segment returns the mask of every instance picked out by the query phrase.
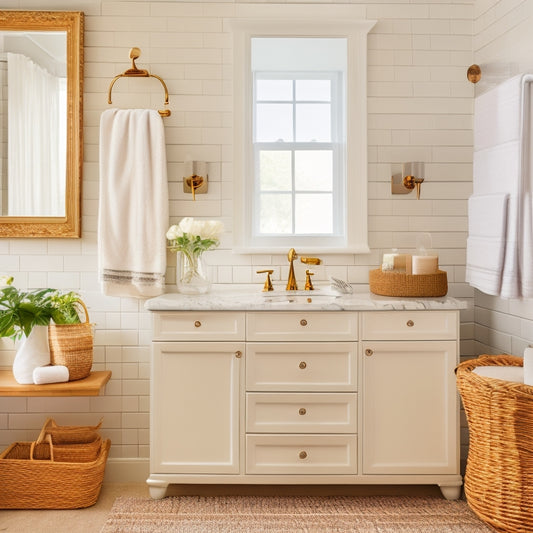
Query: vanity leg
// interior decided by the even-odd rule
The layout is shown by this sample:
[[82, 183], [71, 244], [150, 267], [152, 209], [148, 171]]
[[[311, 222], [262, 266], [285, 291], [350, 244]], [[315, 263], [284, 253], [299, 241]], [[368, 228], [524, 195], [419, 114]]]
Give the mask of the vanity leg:
[[163, 481], [147, 479], [147, 483], [149, 487], [149, 491], [151, 498], [156, 500], [164, 498], [166, 494], [168, 486], [168, 483]]
[[455, 486], [445, 485], [439, 485], [439, 487], [443, 496], [448, 500], [456, 500], [460, 498], [462, 490], [462, 485]]

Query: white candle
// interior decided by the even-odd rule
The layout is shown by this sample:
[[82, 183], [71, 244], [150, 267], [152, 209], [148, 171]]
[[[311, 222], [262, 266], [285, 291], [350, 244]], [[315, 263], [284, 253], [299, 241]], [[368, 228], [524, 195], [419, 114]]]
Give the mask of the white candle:
[[438, 269], [438, 256], [412, 256], [412, 275], [429, 274], [435, 274]]

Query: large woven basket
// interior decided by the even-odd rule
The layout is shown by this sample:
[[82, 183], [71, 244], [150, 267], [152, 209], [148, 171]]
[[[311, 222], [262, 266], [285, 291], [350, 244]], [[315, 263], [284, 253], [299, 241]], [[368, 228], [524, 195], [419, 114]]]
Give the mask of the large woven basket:
[[468, 504], [479, 517], [499, 531], [516, 533], [533, 532], [533, 386], [478, 375], [472, 371], [479, 366], [523, 366], [523, 358], [506, 355], [485, 356], [463, 362], [456, 369], [458, 386], [466, 413], [470, 436], [469, 450], [464, 485]]
[[48, 328], [48, 334], [50, 350], [50, 359], [52, 365], [62, 365], [67, 367], [69, 371], [69, 381], [83, 379], [89, 375], [92, 367], [93, 359], [93, 326], [89, 321], [89, 313], [83, 301], [79, 300], [79, 303], [85, 311], [85, 322], [77, 324], [51, 324]]
[[369, 287], [371, 292], [375, 294], [394, 297], [438, 297], [445, 296], [448, 290], [447, 279], [447, 272], [438, 270], [436, 274], [428, 274], [412, 275], [396, 272], [383, 272], [379, 269], [369, 271]]
[[102, 442], [97, 458], [93, 461], [85, 462], [62, 462], [54, 460], [35, 459], [32, 455], [32, 447], [35, 443], [14, 443], [0, 455], [0, 509], [72, 509], [88, 507], [96, 503], [100, 492], [105, 470], [106, 463], [111, 443], [107, 440]]

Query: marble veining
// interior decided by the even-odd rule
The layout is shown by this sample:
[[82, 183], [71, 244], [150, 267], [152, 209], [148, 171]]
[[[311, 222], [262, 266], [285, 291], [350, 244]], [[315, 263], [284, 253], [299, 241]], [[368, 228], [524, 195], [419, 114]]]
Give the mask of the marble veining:
[[262, 292], [259, 285], [241, 285], [221, 284], [213, 286], [209, 293], [198, 295], [188, 295], [177, 293], [167, 293], [146, 301], [145, 308], [151, 311], [186, 311], [190, 310], [221, 311], [237, 310], [246, 311], [289, 311], [294, 310], [325, 311], [420, 310], [458, 310], [467, 308], [467, 303], [449, 296], [438, 298], [399, 298], [379, 296], [368, 292], [355, 292], [351, 294], [340, 294], [329, 286], [317, 287], [315, 291], [285, 291], [283, 287], [276, 287], [272, 292]]

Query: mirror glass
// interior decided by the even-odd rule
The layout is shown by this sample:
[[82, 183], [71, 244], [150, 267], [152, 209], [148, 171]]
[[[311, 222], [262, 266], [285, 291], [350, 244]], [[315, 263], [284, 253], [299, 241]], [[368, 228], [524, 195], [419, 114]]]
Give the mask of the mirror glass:
[[83, 14], [79, 12], [53, 12], [1, 11], [0, 16], [0, 85], [2, 89], [0, 101], [0, 237], [80, 237], [80, 193], [82, 154], [81, 116], [82, 76]]

